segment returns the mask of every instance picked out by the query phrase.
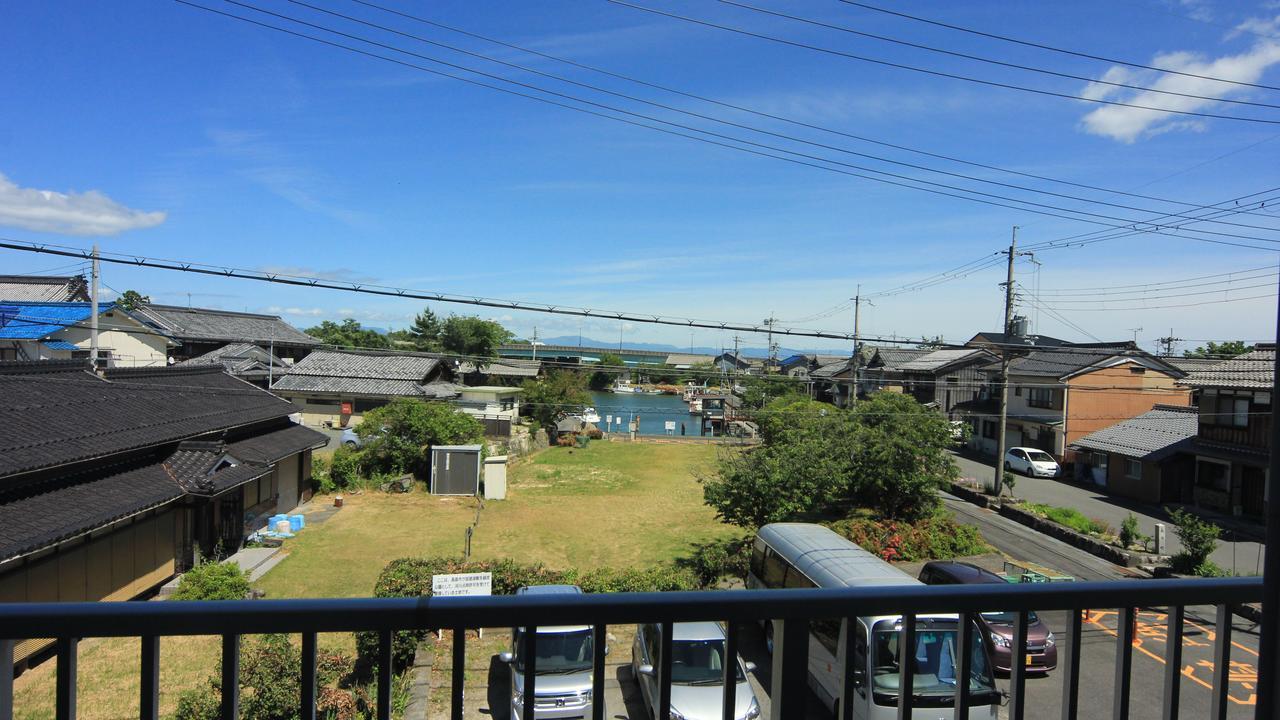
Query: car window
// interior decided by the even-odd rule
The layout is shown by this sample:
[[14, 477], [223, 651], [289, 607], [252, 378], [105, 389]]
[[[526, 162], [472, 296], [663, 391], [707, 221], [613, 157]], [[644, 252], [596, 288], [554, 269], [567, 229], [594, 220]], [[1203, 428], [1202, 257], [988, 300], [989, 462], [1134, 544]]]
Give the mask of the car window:
[[1015, 450], [1011, 451], [1015, 458], [1021, 459], [1025, 459], [1024, 453], [1020, 450]]
[[1039, 462], [1054, 462], [1053, 457], [1043, 452], [1037, 451], [1033, 451], [1029, 454], [1032, 461]]

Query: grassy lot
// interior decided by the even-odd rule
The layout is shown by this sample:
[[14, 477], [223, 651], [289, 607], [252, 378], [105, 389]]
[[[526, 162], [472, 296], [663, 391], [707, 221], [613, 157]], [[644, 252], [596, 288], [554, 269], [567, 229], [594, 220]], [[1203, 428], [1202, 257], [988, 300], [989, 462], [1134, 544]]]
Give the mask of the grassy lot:
[[[541, 562], [553, 568], [646, 565], [670, 560], [684, 553], [691, 544], [732, 533], [702, 502], [697, 474], [711, 469], [718, 449], [707, 444], [594, 442], [588, 449], [553, 448], [511, 465], [507, 500], [486, 503], [472, 543], [473, 558], [511, 557], [524, 562]], [[289, 557], [255, 584], [272, 598], [368, 596], [383, 565], [398, 557], [462, 553], [465, 528], [475, 520], [477, 502], [469, 498], [440, 498], [416, 492], [403, 495], [366, 494], [345, 496], [345, 507], [323, 524], [310, 527], [286, 544]], [[138, 640], [108, 639], [82, 642], [80, 656], [79, 716], [88, 720], [136, 717], [138, 698]], [[165, 638], [162, 643], [162, 715], [172, 715], [180, 691], [201, 684], [215, 666], [220, 652], [217, 638]], [[50, 661], [24, 674], [16, 683], [16, 718], [53, 718], [55, 663]], [[354, 642], [349, 634], [322, 635], [321, 646], [354, 654]]]
[[1078, 510], [1070, 508], [1052, 506], [1045, 504], [1030, 503], [1022, 506], [1027, 510], [1084, 534], [1090, 534], [1101, 535], [1110, 534], [1114, 531], [1104, 522], [1089, 518]]

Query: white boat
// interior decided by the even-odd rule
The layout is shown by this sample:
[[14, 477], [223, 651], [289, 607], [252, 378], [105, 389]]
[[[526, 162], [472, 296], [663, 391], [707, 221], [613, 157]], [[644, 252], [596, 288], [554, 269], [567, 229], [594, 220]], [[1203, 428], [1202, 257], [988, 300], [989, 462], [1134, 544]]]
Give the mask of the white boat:
[[578, 415], [584, 422], [594, 424], [599, 424], [601, 420], [600, 416], [594, 407], [587, 407]]
[[612, 392], [617, 393], [632, 393], [643, 392], [640, 388], [630, 385], [629, 381], [623, 380], [618, 380], [612, 388]]

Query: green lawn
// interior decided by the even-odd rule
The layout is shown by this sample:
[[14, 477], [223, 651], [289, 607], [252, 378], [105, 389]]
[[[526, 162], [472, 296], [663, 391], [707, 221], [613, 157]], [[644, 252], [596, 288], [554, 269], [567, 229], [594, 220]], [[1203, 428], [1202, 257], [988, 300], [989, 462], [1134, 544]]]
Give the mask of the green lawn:
[[[712, 471], [718, 447], [702, 444], [593, 442], [588, 449], [552, 448], [510, 466], [508, 500], [486, 502], [473, 541], [473, 558], [509, 557], [525, 562], [540, 562], [554, 568], [649, 565], [684, 555], [691, 544], [733, 533], [703, 503], [697, 476]], [[398, 557], [462, 553], [465, 529], [475, 518], [477, 501], [469, 498], [441, 498], [419, 491], [402, 495], [371, 493], [345, 496], [345, 507], [323, 524], [311, 526], [286, 543], [287, 558], [255, 584], [272, 598], [369, 596], [382, 566]], [[83, 642], [80, 655], [79, 716], [90, 720], [136, 717], [138, 692], [138, 640], [106, 639]], [[162, 715], [172, 715], [179, 692], [202, 681], [212, 671], [220, 652], [217, 638], [165, 638], [162, 645]], [[23, 675], [16, 683], [16, 718], [53, 718], [55, 662], [47, 662]], [[321, 646], [354, 653], [354, 642], [349, 634], [322, 635]], [[316, 503], [330, 504], [331, 499], [321, 496]]]

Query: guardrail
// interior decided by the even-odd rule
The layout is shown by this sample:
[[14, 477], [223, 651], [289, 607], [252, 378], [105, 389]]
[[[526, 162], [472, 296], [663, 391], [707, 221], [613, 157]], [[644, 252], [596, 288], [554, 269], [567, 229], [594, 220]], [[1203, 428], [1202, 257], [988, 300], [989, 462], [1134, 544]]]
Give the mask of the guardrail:
[[[1081, 615], [1085, 609], [1119, 608], [1113, 717], [1124, 720], [1129, 714], [1135, 612], [1138, 607], [1169, 607], [1167, 658], [1162, 703], [1165, 719], [1178, 717], [1183, 621], [1186, 606], [1215, 606], [1217, 611], [1212, 697], [1213, 717], [1225, 719], [1231, 648], [1231, 604], [1261, 601], [1262, 579], [1163, 580], [1049, 584], [873, 587], [830, 590], [763, 590], [583, 595], [179, 602], [27, 603], [0, 605], [0, 720], [13, 716], [13, 648], [16, 640], [31, 637], [57, 637], [56, 713], [59, 720], [76, 717], [76, 656], [79, 639], [91, 637], [141, 637], [140, 718], [154, 720], [159, 715], [160, 636], [222, 635], [222, 718], [238, 718], [239, 645], [244, 634], [301, 633], [302, 647], [301, 719], [316, 717], [316, 637], [319, 632], [376, 631], [379, 635], [377, 717], [390, 719], [392, 634], [399, 629], [453, 628], [452, 718], [461, 718], [466, 628], [523, 626], [524, 657], [536, 658], [537, 626], [594, 625], [594, 697], [603, 698], [605, 631], [610, 624], [661, 623], [665, 644], [675, 622], [714, 620], [727, 623], [726, 658], [735, 658], [741, 624], [772, 620], [778, 649], [773, 659], [771, 698], [773, 718], [804, 718], [810, 621], [817, 619], [901, 615], [906, 647], [911, 647], [919, 613], [962, 613], [958, 646], [969, 649], [977, 641], [973, 620], [979, 612], [1001, 610], [1017, 612], [1011, 669], [1009, 719], [1022, 720], [1026, 709], [1025, 664], [1028, 611], [1070, 610], [1059, 662], [1062, 679], [1062, 719], [1078, 717]], [[661, 654], [661, 688], [655, 709], [660, 719], [670, 716], [670, 651]], [[735, 719], [733, 662], [725, 662], [724, 719]], [[522, 717], [534, 718], [536, 672], [528, 672]], [[961, 682], [955, 695], [956, 717], [967, 717], [970, 684]], [[956, 678], [970, 677], [971, 652], [958, 652]], [[913, 687], [912, 662], [900, 663], [899, 687]], [[899, 697], [899, 718], [909, 718], [913, 703], [911, 692]], [[844, 673], [844, 697], [852, 697], [853, 673]], [[1274, 674], [1275, 662], [1263, 657], [1262, 672]], [[853, 647], [853, 622], [848, 622], [845, 647]], [[595, 702], [592, 717], [603, 718], [603, 702]], [[1279, 682], [1280, 678], [1258, 676], [1259, 686]], [[852, 704], [843, 704], [842, 718], [851, 718]]]

